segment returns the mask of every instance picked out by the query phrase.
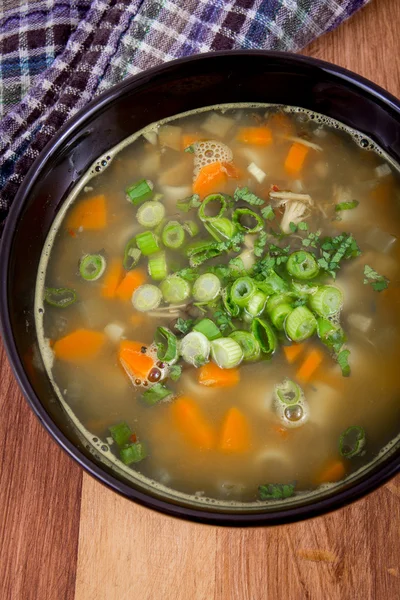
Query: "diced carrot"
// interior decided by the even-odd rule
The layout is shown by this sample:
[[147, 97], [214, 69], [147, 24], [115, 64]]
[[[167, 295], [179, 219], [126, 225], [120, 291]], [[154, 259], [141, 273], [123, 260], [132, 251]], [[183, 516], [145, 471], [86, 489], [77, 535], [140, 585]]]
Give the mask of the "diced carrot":
[[342, 460], [338, 459], [333, 460], [329, 461], [318, 475], [315, 481], [318, 484], [331, 483], [339, 481], [344, 478], [346, 473], [346, 469], [344, 464]]
[[293, 344], [289, 346], [283, 346], [283, 350], [287, 361], [290, 364], [294, 363], [304, 349], [304, 344], [296, 343], [298, 344]]
[[201, 367], [198, 372], [198, 380], [200, 384], [211, 387], [231, 387], [237, 385], [240, 380], [239, 370], [235, 368], [227, 369], [222, 369], [213, 362], [209, 362]]
[[285, 427], [278, 425], [274, 425], [273, 427], [273, 431], [277, 434], [284, 440], [286, 440], [287, 439], [289, 435], [289, 431]]
[[323, 359], [323, 353], [318, 349], [314, 347], [309, 353], [301, 366], [297, 372], [296, 377], [299, 381], [303, 383], [307, 383], [311, 378], [321, 363]]
[[97, 196], [80, 201], [72, 209], [67, 220], [67, 227], [70, 229], [78, 229], [82, 227], [83, 229], [94, 230], [104, 229], [107, 225], [107, 215], [106, 200], [104, 195]]
[[228, 163], [229, 162], [224, 162], [223, 164], [222, 162], [222, 167], [225, 171], [228, 177], [231, 178], [237, 179], [241, 177], [242, 175], [242, 171], [237, 168], [232, 162]]
[[109, 267], [107, 268], [103, 282], [102, 291], [102, 296], [106, 298], [114, 298], [116, 294], [117, 289], [121, 282], [124, 273], [123, 266], [120, 260], [114, 259], [111, 263]]
[[285, 161], [284, 166], [286, 173], [292, 176], [298, 175], [302, 169], [305, 159], [308, 153], [310, 148], [307, 146], [298, 142], [294, 142], [291, 146], [288, 154]]
[[133, 379], [138, 378], [142, 380], [147, 379], [149, 372], [154, 366], [154, 359], [147, 353], [142, 351], [143, 348], [147, 349], [145, 344], [135, 341], [123, 340], [120, 344], [118, 355], [118, 359], [128, 375]]
[[198, 141], [200, 141], [201, 136], [197, 134], [192, 133], [194, 134], [186, 133], [188, 134], [183, 134], [181, 140], [181, 146], [182, 150], [184, 150], [193, 144]]
[[246, 127], [240, 128], [236, 139], [240, 142], [253, 145], [262, 146], [266, 146], [272, 144], [272, 133], [270, 128], [265, 126], [261, 126], [257, 127]]
[[251, 448], [250, 437], [250, 430], [247, 419], [244, 414], [235, 407], [231, 407], [226, 414], [222, 425], [222, 429], [219, 444], [219, 449], [224, 452], [233, 452], [242, 453], [247, 451]]
[[282, 113], [274, 113], [268, 120], [268, 122], [272, 127], [276, 129], [278, 133], [282, 135], [287, 136], [292, 134], [294, 129], [291, 121], [289, 117]]
[[78, 363], [93, 359], [99, 352], [103, 346], [106, 340], [106, 336], [101, 332], [83, 329], [79, 329], [58, 340], [54, 343], [53, 350], [56, 358], [65, 361]]
[[193, 183], [193, 193], [197, 194], [202, 198], [212, 193], [219, 192], [226, 183], [227, 179], [227, 174], [221, 162], [215, 162], [202, 167]]
[[116, 297], [122, 300], [126, 301], [131, 300], [134, 291], [146, 281], [146, 275], [144, 271], [140, 269], [135, 269], [128, 272], [117, 288], [115, 294]]
[[197, 403], [188, 397], [182, 396], [175, 400], [171, 405], [171, 410], [173, 418], [177, 428], [183, 436], [189, 443], [202, 449], [212, 449], [215, 445], [215, 430], [205, 417]]

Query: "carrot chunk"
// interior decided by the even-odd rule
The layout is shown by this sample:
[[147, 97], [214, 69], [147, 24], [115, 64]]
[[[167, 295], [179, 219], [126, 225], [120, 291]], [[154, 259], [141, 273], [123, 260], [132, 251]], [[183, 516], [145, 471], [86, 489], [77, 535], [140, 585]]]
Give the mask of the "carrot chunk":
[[118, 355], [119, 360], [124, 369], [131, 379], [139, 378], [139, 379], [143, 380], [147, 379], [149, 372], [154, 367], [154, 359], [149, 354], [141, 351], [144, 347], [146, 350], [146, 345], [142, 343], [134, 341], [123, 340], [120, 344]]
[[212, 362], [209, 362], [201, 367], [198, 371], [198, 380], [200, 384], [211, 387], [231, 387], [237, 385], [240, 380], [239, 370], [235, 368], [227, 369], [222, 369]]
[[120, 299], [126, 301], [131, 300], [133, 294], [135, 290], [143, 284], [146, 280], [146, 275], [144, 271], [140, 269], [134, 269], [136, 270], [129, 271], [116, 289], [115, 296]]
[[193, 192], [203, 198], [212, 193], [219, 192], [226, 183], [227, 179], [227, 174], [221, 162], [216, 162], [204, 166], [200, 170], [193, 184]]
[[103, 346], [106, 340], [106, 336], [103, 333], [95, 331], [83, 329], [79, 329], [55, 342], [53, 348], [54, 353], [57, 359], [63, 360], [69, 362], [81, 363], [94, 358], [99, 352]]
[[288, 175], [294, 176], [299, 174], [302, 169], [304, 162], [309, 151], [309, 147], [305, 145], [298, 142], [294, 142], [291, 146], [288, 154], [285, 161], [284, 166], [285, 170]]
[[323, 359], [323, 353], [318, 349], [313, 349], [307, 356], [305, 360], [297, 372], [296, 376], [299, 381], [303, 383], [307, 383], [311, 378], [321, 363]]
[[247, 451], [251, 448], [250, 437], [250, 431], [247, 419], [242, 412], [235, 407], [231, 407], [226, 414], [222, 425], [222, 429], [219, 444], [219, 449], [224, 452], [233, 452], [242, 453]]
[[292, 122], [288, 116], [282, 113], [275, 113], [268, 119], [268, 123], [274, 128], [282, 135], [288, 136], [293, 134], [293, 126]]
[[103, 281], [102, 292], [102, 296], [106, 298], [114, 298], [123, 276], [124, 271], [123, 266], [119, 260], [115, 259], [111, 263], [107, 270]]
[[296, 343], [298, 344], [293, 344], [289, 346], [284, 346], [283, 349], [287, 362], [290, 364], [294, 363], [304, 349], [304, 344]]
[[236, 139], [240, 142], [253, 145], [262, 146], [266, 146], [272, 144], [272, 133], [269, 127], [263, 126], [258, 127], [246, 127], [240, 128]]
[[201, 449], [210, 449], [215, 446], [215, 434], [214, 429], [210, 423], [206, 419], [198, 405], [189, 397], [182, 396], [171, 404], [171, 411], [176, 426], [187, 442]]
[[192, 133], [186, 133], [188, 134], [183, 134], [181, 140], [181, 146], [182, 150], [184, 150], [193, 144], [199, 141], [200, 141], [201, 137], [199, 134]]
[[334, 459], [327, 463], [317, 477], [315, 482], [318, 484], [331, 483], [339, 481], [343, 479], [346, 473], [346, 469], [344, 464], [342, 460], [338, 459]]
[[97, 230], [104, 229], [107, 225], [107, 215], [106, 200], [104, 195], [100, 195], [92, 198], [85, 199], [72, 208], [67, 220], [67, 229], [77, 229], [81, 228], [91, 230]]

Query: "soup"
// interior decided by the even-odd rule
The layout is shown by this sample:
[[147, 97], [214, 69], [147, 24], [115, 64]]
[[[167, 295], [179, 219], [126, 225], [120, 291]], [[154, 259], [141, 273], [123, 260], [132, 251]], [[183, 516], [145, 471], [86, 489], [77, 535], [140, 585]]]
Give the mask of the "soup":
[[61, 400], [86, 437], [128, 477], [141, 479], [204, 501], [255, 503], [283, 500], [337, 483], [366, 467], [398, 434], [399, 405], [400, 311], [399, 228], [397, 168], [368, 140], [325, 118], [297, 108], [249, 105], [210, 108], [153, 125], [99, 159], [69, 198], [60, 213], [43, 252], [36, 299], [38, 337], [48, 373]]

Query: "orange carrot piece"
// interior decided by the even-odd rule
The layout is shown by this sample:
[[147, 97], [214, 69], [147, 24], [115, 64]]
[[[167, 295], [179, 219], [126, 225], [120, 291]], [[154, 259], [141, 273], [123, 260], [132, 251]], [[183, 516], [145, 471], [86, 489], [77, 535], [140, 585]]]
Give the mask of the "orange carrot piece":
[[201, 367], [198, 371], [198, 380], [200, 384], [211, 387], [231, 387], [237, 385], [240, 380], [239, 370], [235, 368], [227, 369], [222, 369], [213, 362], [209, 362]]
[[236, 139], [240, 142], [253, 145], [262, 146], [266, 146], [272, 144], [272, 133], [270, 128], [265, 126], [258, 127], [246, 127], [240, 128]]
[[276, 129], [279, 134], [288, 136], [293, 134], [294, 128], [292, 122], [288, 116], [282, 113], [275, 113], [268, 119], [268, 123], [274, 128]]
[[328, 462], [324, 467], [317, 477], [315, 481], [317, 484], [330, 483], [336, 482], [342, 480], [346, 473], [346, 469], [344, 464], [342, 460], [338, 459], [335, 459]]
[[146, 281], [146, 275], [144, 271], [140, 269], [135, 269], [128, 272], [117, 288], [115, 292], [115, 296], [120, 299], [126, 301], [131, 300], [134, 291]]
[[199, 172], [193, 184], [193, 192], [203, 198], [208, 195], [215, 192], [219, 192], [226, 183], [227, 179], [227, 174], [225, 171], [221, 162], [216, 162], [204, 166]]
[[93, 359], [99, 352], [103, 346], [106, 340], [106, 336], [100, 332], [84, 329], [79, 329], [58, 340], [54, 344], [53, 349], [56, 359], [74, 363], [81, 363]]
[[286, 173], [292, 176], [298, 175], [302, 168], [306, 157], [310, 149], [309, 147], [305, 145], [298, 142], [294, 142], [291, 146], [288, 154], [285, 161], [284, 166]]
[[99, 195], [79, 202], [76, 206], [73, 207], [67, 219], [67, 229], [79, 229], [81, 226], [83, 229], [94, 230], [104, 229], [107, 225], [107, 215], [106, 200], [104, 195]]
[[241, 177], [242, 177], [243, 174], [241, 170], [240, 170], [235, 166], [233, 162], [227, 163], [229, 162], [224, 162], [223, 164], [222, 162], [222, 167], [223, 171], [225, 171], [228, 177], [231, 178], [237, 179]]
[[103, 281], [102, 292], [102, 296], [106, 298], [114, 298], [123, 276], [124, 271], [121, 263], [118, 259], [114, 259], [111, 263], [107, 270]]
[[244, 414], [235, 407], [231, 407], [226, 414], [222, 425], [222, 429], [219, 444], [219, 449], [224, 452], [233, 452], [242, 453], [247, 451], [251, 448], [250, 437], [250, 430], [247, 419]]
[[303, 352], [304, 348], [304, 344], [298, 343], [287, 346], [283, 346], [283, 350], [287, 361], [290, 364], [294, 363], [301, 353]]
[[303, 383], [307, 383], [311, 378], [321, 363], [323, 359], [323, 353], [319, 349], [313, 348], [309, 353], [301, 366], [297, 372], [296, 377], [299, 381]]
[[171, 405], [171, 411], [176, 426], [187, 442], [202, 449], [212, 449], [215, 445], [215, 430], [205, 417], [197, 403], [188, 397], [182, 396], [176, 399]]
[[197, 134], [191, 134], [190, 133], [182, 135], [181, 142], [181, 146], [182, 150], [184, 150], [193, 144], [199, 141], [200, 141], [201, 136]]
[[123, 340], [120, 344], [118, 355], [118, 359], [128, 375], [133, 379], [138, 378], [143, 380], [147, 379], [149, 372], [154, 367], [154, 361], [153, 357], [146, 353], [142, 353], [142, 347], [146, 348], [145, 344], [138, 342], [126, 340]]

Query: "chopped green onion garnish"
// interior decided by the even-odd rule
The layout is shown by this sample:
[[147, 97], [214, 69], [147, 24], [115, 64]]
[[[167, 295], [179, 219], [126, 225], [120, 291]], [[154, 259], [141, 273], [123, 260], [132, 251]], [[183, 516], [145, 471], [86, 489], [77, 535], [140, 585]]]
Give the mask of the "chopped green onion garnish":
[[211, 355], [214, 362], [221, 368], [232, 368], [240, 364], [243, 359], [244, 354], [240, 344], [231, 338], [220, 338], [211, 342]]
[[179, 222], [175, 221], [169, 221], [165, 226], [162, 233], [162, 241], [167, 248], [175, 249], [179, 248], [183, 245], [185, 238], [185, 232], [183, 226]]
[[141, 255], [141, 251], [137, 247], [136, 242], [136, 238], [137, 237], [133, 238], [126, 244], [124, 254], [124, 259], [123, 263], [124, 269], [128, 271], [132, 269], [136, 266], [139, 261]]
[[326, 285], [318, 288], [316, 292], [309, 297], [309, 304], [311, 309], [318, 315], [322, 317], [327, 317], [335, 315], [340, 312], [343, 305], [343, 292], [338, 288], [331, 285]]
[[257, 279], [256, 283], [257, 287], [268, 295], [268, 296], [274, 294], [281, 292], [286, 292], [289, 286], [275, 271], [269, 270], [268, 274], [265, 275], [263, 279]]
[[52, 288], [46, 287], [44, 291], [44, 299], [46, 303], [52, 306], [60, 308], [65, 308], [73, 304], [77, 299], [77, 295], [75, 291], [71, 289], [67, 288]]
[[156, 309], [161, 302], [162, 298], [162, 294], [159, 288], [151, 284], [143, 284], [134, 291], [132, 298], [132, 303], [135, 309], [141, 312], [145, 312]]
[[347, 349], [340, 351], [337, 356], [337, 361], [341, 369], [342, 373], [343, 376], [346, 377], [350, 376], [351, 371], [350, 366], [348, 360], [350, 353], [351, 352]]
[[122, 422], [108, 428], [111, 434], [112, 439], [115, 441], [118, 446], [122, 446], [128, 443], [132, 435], [132, 431], [129, 426], [126, 422]]
[[251, 333], [247, 331], [241, 330], [237, 330], [228, 335], [233, 339], [239, 344], [243, 352], [243, 361], [246, 362], [251, 361], [255, 361], [259, 359], [261, 354], [261, 349], [259, 344], [255, 337]]
[[240, 309], [238, 305], [233, 302], [232, 303], [231, 294], [231, 290], [232, 289], [228, 288], [222, 291], [222, 300], [224, 308], [229, 315], [229, 316], [233, 317], [237, 317], [240, 313]]
[[120, 448], [120, 457], [123, 463], [127, 465], [134, 463], [140, 462], [142, 460], [147, 457], [148, 453], [146, 448], [143, 443], [137, 442], [130, 445], [125, 448]]
[[250, 297], [246, 305], [245, 309], [248, 314], [253, 317], [259, 316], [264, 310], [266, 304], [267, 298], [266, 294], [260, 290], [256, 290], [254, 294]]
[[296, 482], [288, 484], [270, 484], [260, 485], [258, 489], [260, 498], [262, 500], [282, 500], [293, 496], [296, 484]]
[[146, 390], [142, 395], [141, 399], [145, 404], [150, 405], [154, 405], [163, 400], [173, 395], [173, 392], [161, 383], [155, 383], [152, 387]]
[[[222, 194], [213, 194], [206, 197], [202, 202], [199, 209], [198, 214], [200, 220], [205, 221], [213, 217], [222, 217], [227, 207], [227, 202]], [[214, 209], [218, 211], [216, 214], [212, 214]], [[206, 209], [211, 212], [211, 214], [207, 214]]]
[[193, 195], [189, 197], [182, 200], [177, 201], [176, 205], [178, 209], [184, 212], [189, 212], [192, 208], [197, 208], [201, 205], [200, 196], [196, 194], [193, 194]]
[[301, 388], [296, 383], [289, 379], [285, 379], [282, 383], [277, 385], [275, 388], [275, 393], [278, 400], [285, 405], [294, 405], [298, 403], [300, 399], [301, 395]]
[[240, 307], [243, 307], [247, 305], [250, 299], [256, 291], [256, 286], [253, 280], [249, 277], [240, 277], [232, 284], [230, 292], [230, 297], [232, 302]]
[[255, 318], [252, 322], [252, 332], [257, 341], [259, 342], [262, 352], [270, 355], [274, 353], [277, 347], [277, 339], [275, 333], [270, 325], [264, 320], [259, 318]]
[[88, 254], [83, 257], [80, 262], [79, 267], [79, 271], [82, 278], [87, 281], [95, 281], [99, 279], [103, 274], [105, 270], [106, 266], [106, 260], [102, 255], [98, 254], [94, 254], [92, 255]]
[[167, 275], [167, 269], [166, 256], [164, 251], [161, 251], [151, 255], [148, 260], [148, 271], [150, 276], [153, 280], [160, 281], [164, 279]]
[[192, 237], [196, 236], [199, 232], [199, 228], [196, 222], [194, 221], [188, 220], [190, 221], [185, 221], [183, 224], [184, 229], [188, 233], [190, 237]]
[[157, 356], [160, 361], [165, 362], [169, 364], [174, 364], [178, 359], [178, 344], [176, 336], [166, 327], [158, 327], [156, 332], [156, 336]]
[[287, 270], [290, 275], [298, 279], [305, 280], [311, 279], [317, 276], [319, 272], [319, 267], [314, 257], [311, 253], [301, 250], [300, 251], [294, 252], [290, 255], [286, 265]]
[[138, 181], [134, 184], [126, 189], [126, 197], [128, 201], [135, 205], [137, 205], [144, 201], [149, 199], [153, 192], [153, 184], [151, 181], [144, 179]]
[[256, 233], [260, 231], [264, 228], [264, 220], [258, 214], [251, 210], [246, 208], [234, 210], [232, 219], [240, 231], [244, 231], [248, 233]]
[[188, 256], [190, 265], [192, 267], [196, 267], [200, 265], [204, 262], [221, 254], [222, 253], [217, 242], [210, 240], [201, 240], [190, 245], [186, 249], [186, 255]]
[[151, 228], [155, 227], [163, 220], [165, 213], [165, 209], [164, 205], [159, 202], [153, 201], [144, 202], [140, 207], [137, 212], [137, 219], [140, 224], [145, 227]]
[[341, 455], [345, 458], [351, 458], [355, 456], [360, 454], [363, 450], [366, 442], [365, 430], [360, 426], [350, 426], [340, 435], [339, 442], [339, 450]]
[[169, 378], [175, 381], [179, 380], [180, 377], [182, 372], [182, 366], [177, 364], [175, 364], [170, 366], [168, 374]]
[[271, 295], [268, 299], [266, 306], [266, 311], [270, 316], [272, 312], [279, 304], [291, 304], [293, 301], [293, 297], [291, 293], [287, 293], [283, 292], [284, 293], [279, 293]]
[[335, 211], [340, 212], [338, 211], [348, 210], [356, 208], [359, 204], [359, 201], [355, 200], [351, 201], [343, 202], [335, 204]]
[[152, 231], [146, 231], [136, 235], [136, 242], [137, 246], [143, 255], [147, 256], [155, 253], [159, 251], [160, 249], [158, 238]]
[[346, 340], [345, 334], [342, 328], [338, 325], [324, 318], [317, 318], [317, 331], [318, 335], [322, 342], [329, 348], [335, 351], [335, 352], [339, 352]]
[[171, 275], [164, 280], [160, 285], [160, 287], [164, 300], [169, 303], [178, 303], [182, 302], [188, 298], [190, 294], [190, 287], [189, 283], [182, 278], [175, 275]]
[[208, 360], [210, 351], [210, 342], [204, 334], [197, 331], [192, 331], [185, 336], [181, 341], [179, 350], [182, 357], [186, 362], [195, 366], [195, 367], [199, 367], [209, 361]]
[[214, 300], [219, 294], [221, 290], [221, 283], [218, 277], [211, 273], [206, 273], [199, 276], [194, 283], [193, 287], [192, 294], [196, 301], [203, 302], [208, 302]]
[[207, 337], [207, 339], [211, 341], [218, 338], [222, 337], [222, 334], [217, 326], [212, 320], [208, 318], [204, 318], [195, 325], [194, 324], [193, 330], [201, 333]]
[[288, 315], [285, 321], [285, 328], [287, 336], [293, 341], [298, 342], [302, 341], [312, 336], [316, 330], [317, 324], [316, 318], [308, 308], [304, 306], [298, 306]]
[[287, 303], [283, 303], [277, 305], [270, 313], [270, 318], [272, 322], [276, 329], [280, 331], [284, 331], [284, 326], [286, 319], [293, 309], [292, 305]]
[[218, 241], [222, 241], [225, 239], [231, 239], [236, 231], [236, 227], [234, 223], [230, 220], [224, 217], [214, 217], [216, 218], [211, 218], [204, 222], [204, 225], [209, 233]]

